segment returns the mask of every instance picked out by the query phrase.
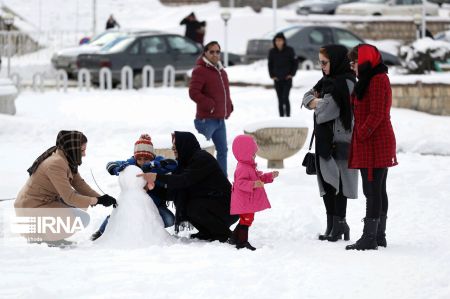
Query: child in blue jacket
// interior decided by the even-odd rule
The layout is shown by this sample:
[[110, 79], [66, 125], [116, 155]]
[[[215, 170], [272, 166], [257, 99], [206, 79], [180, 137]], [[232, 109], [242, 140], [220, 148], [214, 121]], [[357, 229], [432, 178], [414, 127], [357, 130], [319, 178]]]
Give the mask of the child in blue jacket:
[[[151, 172], [159, 174], [166, 174], [174, 171], [177, 166], [176, 160], [170, 159], [165, 159], [164, 157], [155, 155], [153, 145], [150, 136], [147, 134], [142, 134], [139, 139], [135, 144], [134, 149], [134, 155], [129, 159], [125, 161], [119, 161], [109, 162], [106, 167], [107, 171], [112, 175], [119, 175], [119, 173], [129, 165], [135, 165], [141, 168], [144, 173]], [[173, 213], [168, 209], [166, 204], [167, 190], [162, 184], [156, 181], [155, 186], [152, 190], [147, 190], [147, 193], [153, 201], [157, 208], [166, 228], [174, 225], [175, 218]], [[96, 240], [102, 235], [106, 228], [110, 216], [107, 216], [98, 231], [91, 236], [91, 240]]]

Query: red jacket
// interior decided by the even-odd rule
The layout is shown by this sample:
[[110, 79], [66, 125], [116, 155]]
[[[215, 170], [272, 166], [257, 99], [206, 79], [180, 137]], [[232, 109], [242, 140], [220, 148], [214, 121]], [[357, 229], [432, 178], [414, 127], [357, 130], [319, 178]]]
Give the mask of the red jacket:
[[230, 96], [229, 83], [227, 75], [222, 66], [218, 68], [205, 60], [202, 55], [197, 61], [196, 66], [193, 71], [189, 89], [190, 98], [197, 104], [196, 117], [198, 119], [205, 119], [209, 118], [216, 119], [227, 119], [233, 110], [233, 107]]
[[[390, 120], [390, 110], [392, 102], [391, 88], [388, 76], [384, 73], [373, 76], [362, 100], [358, 100], [354, 94], [351, 99], [354, 111], [354, 118], [355, 122], [353, 132], [349, 160], [349, 168], [368, 168], [368, 169], [389, 167], [397, 165], [396, 150], [396, 142], [394, 132]], [[369, 179], [370, 179], [372, 171], [369, 171]]]

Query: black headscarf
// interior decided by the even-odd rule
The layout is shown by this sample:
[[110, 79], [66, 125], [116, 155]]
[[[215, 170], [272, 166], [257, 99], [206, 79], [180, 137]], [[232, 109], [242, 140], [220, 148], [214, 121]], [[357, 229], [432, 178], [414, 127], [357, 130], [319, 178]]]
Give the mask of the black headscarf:
[[82, 163], [82, 155], [81, 151], [82, 139], [87, 140], [81, 132], [77, 131], [65, 131], [63, 130], [58, 133], [56, 141], [56, 146], [51, 147], [39, 156], [33, 163], [31, 167], [27, 170], [30, 176], [33, 174], [41, 163], [50, 156], [58, 149], [62, 151], [67, 159], [72, 173], [75, 174], [78, 172], [78, 168]]
[[381, 73], [388, 73], [388, 68], [384, 63], [382, 59], [381, 55], [376, 47], [372, 45], [366, 44], [359, 44], [358, 47], [358, 81], [355, 87], [355, 93], [358, 100], [362, 100], [372, 78], [374, 76]]
[[[320, 93], [321, 97], [328, 93], [332, 95], [333, 99], [339, 108], [339, 117], [345, 130], [350, 131], [352, 123], [352, 113], [350, 101], [350, 94], [348, 89], [347, 80], [356, 81], [355, 75], [350, 66], [350, 62], [347, 55], [348, 50], [345, 46], [339, 45], [327, 45], [322, 48], [325, 48], [330, 62], [330, 72], [327, 76], [324, 72], [324, 75], [316, 84], [313, 88], [316, 91]], [[328, 159], [331, 155], [333, 135], [333, 120], [320, 124], [315, 123], [316, 147], [316, 153], [326, 159]]]
[[201, 149], [200, 145], [195, 136], [190, 132], [186, 132], [174, 131], [175, 141], [175, 145], [178, 155], [178, 164], [181, 169], [185, 168], [189, 162], [192, 158], [195, 152]]

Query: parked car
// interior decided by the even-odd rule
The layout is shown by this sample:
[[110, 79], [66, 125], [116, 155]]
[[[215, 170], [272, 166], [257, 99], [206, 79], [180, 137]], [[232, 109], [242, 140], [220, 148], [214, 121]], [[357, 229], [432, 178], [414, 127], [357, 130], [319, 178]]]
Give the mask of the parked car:
[[[294, 48], [298, 61], [307, 65], [312, 66], [314, 62], [318, 60], [318, 52], [321, 46], [329, 44], [340, 44], [351, 48], [365, 41], [350, 31], [341, 28], [328, 26], [304, 26], [298, 25], [283, 29], [279, 32], [283, 32], [287, 40], [288, 45]], [[268, 34], [264, 39], [253, 39], [248, 41], [247, 46], [247, 50], [245, 58], [246, 62], [250, 62], [261, 59], [267, 58], [269, 49], [273, 47], [272, 41], [274, 34]], [[384, 61], [388, 65], [401, 65], [398, 57], [380, 50]]]
[[[366, 15], [378, 16], [387, 15], [412, 16], [416, 14], [421, 14], [422, 10], [422, 0], [362, 0], [358, 2], [340, 5], [336, 10], [336, 14], [345, 15], [349, 15], [368, 16]], [[437, 4], [426, 1], [425, 3], [426, 15], [433, 16], [438, 15], [439, 6]]]
[[336, 9], [339, 5], [354, 2], [358, 0], [304, 0], [306, 1], [301, 1], [296, 10], [296, 13], [300, 15], [317, 14], [331, 14], [329, 15], [335, 14]]
[[107, 30], [94, 37], [88, 44], [83, 44], [79, 46], [63, 49], [54, 53], [51, 59], [51, 63], [55, 69], [63, 69], [68, 73], [69, 77], [73, 77], [76, 71], [76, 62], [78, 54], [94, 53], [101, 49], [104, 45], [114, 40], [119, 37], [128, 34], [124, 32], [116, 30]]
[[[155, 31], [150, 33], [129, 35], [120, 37], [103, 47], [102, 49], [95, 53], [78, 55], [77, 64], [78, 69], [85, 68], [89, 70], [91, 74], [91, 80], [95, 83], [99, 83], [99, 72], [102, 67], [106, 67], [111, 68], [113, 84], [116, 85], [121, 81], [121, 71], [124, 66], [129, 66], [133, 69], [134, 86], [141, 86], [142, 78], [142, 71], [144, 66], [151, 65], [155, 71], [155, 81], [162, 81], [164, 67], [171, 64], [175, 69], [178, 77], [186, 75], [187, 71], [193, 68], [197, 59], [201, 55], [202, 51], [200, 46], [191, 40], [179, 35]], [[240, 63], [241, 57], [230, 53], [229, 58], [229, 65]]]

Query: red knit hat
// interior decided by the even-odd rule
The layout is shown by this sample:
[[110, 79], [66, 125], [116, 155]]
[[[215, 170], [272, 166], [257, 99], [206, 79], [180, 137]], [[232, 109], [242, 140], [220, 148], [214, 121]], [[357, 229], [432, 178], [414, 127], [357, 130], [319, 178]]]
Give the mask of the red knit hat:
[[140, 157], [144, 157], [149, 159], [152, 160], [156, 157], [155, 156], [153, 145], [151, 141], [151, 137], [147, 134], [142, 134], [139, 139], [139, 140], [136, 141], [134, 148], [134, 158], [137, 159]]

